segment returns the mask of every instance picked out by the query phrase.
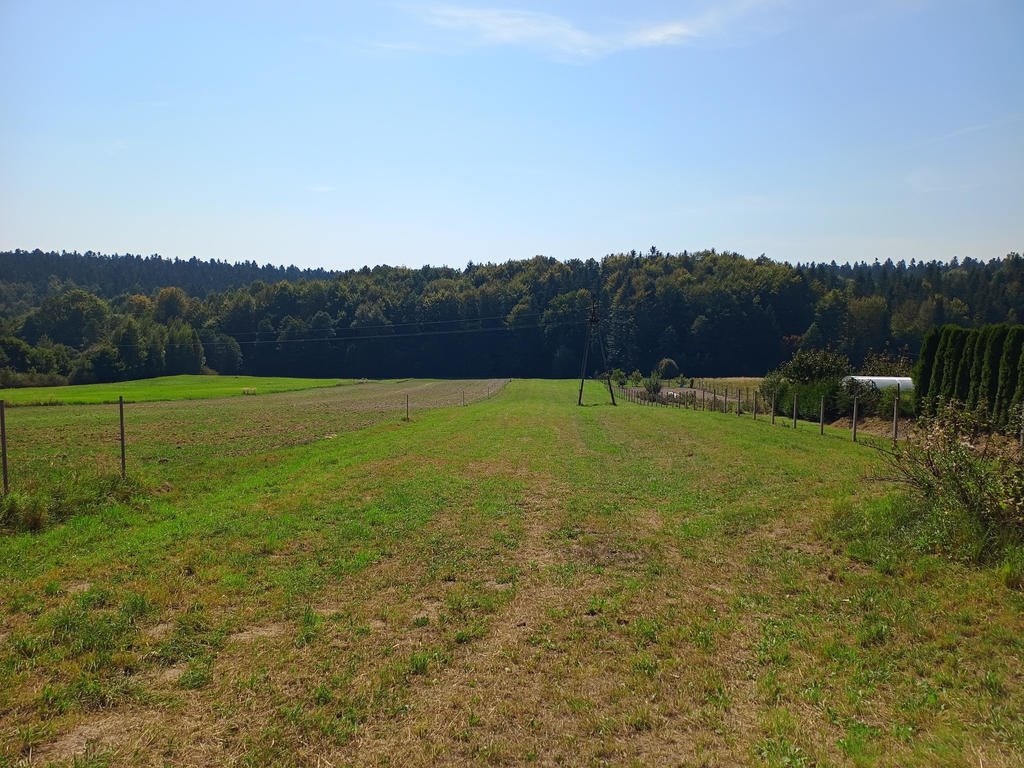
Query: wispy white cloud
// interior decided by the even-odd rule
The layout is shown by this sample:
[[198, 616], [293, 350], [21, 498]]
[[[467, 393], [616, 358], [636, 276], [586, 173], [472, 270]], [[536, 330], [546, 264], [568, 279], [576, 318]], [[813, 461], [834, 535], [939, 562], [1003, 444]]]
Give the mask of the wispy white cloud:
[[329, 184], [319, 183], [310, 185], [306, 188], [310, 192], [324, 194], [330, 193], [335, 191], [335, 187]]
[[437, 6], [427, 10], [425, 15], [426, 21], [436, 27], [470, 33], [477, 43], [490, 44], [534, 45], [560, 53], [578, 56], [592, 56], [607, 52], [608, 41], [580, 29], [567, 20], [553, 15], [538, 12], [447, 6]]
[[958, 128], [941, 135], [929, 139], [928, 143], [935, 142], [939, 142], [986, 131], [993, 129], [1024, 122], [1024, 115], [1011, 115], [998, 119], [986, 122], [967, 125]]
[[680, 21], [674, 21], [642, 28], [628, 35], [622, 43], [625, 48], [666, 46], [679, 44], [693, 38], [700, 37], [702, 33], [699, 26], [692, 22]]
[[685, 18], [677, 18], [654, 24], [624, 26], [618, 29], [600, 33], [583, 29], [568, 19], [548, 13], [520, 10], [443, 5], [432, 6], [421, 12], [423, 20], [435, 28], [463, 33], [475, 45], [516, 45], [537, 48], [559, 56], [584, 59], [595, 58], [627, 50], [680, 45], [693, 40], [721, 33], [732, 23], [760, 8], [778, 3], [780, 0], [716, 0], [701, 13]]

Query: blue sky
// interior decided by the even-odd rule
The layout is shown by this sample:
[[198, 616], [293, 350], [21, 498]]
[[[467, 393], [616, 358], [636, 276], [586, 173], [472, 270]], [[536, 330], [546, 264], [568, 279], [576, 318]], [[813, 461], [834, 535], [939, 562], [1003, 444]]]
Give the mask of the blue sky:
[[656, 245], [664, 250], [715, 248], [791, 261], [991, 258], [1024, 249], [1024, 3], [1016, 0], [709, 0], [701, 2], [294, 2], [61, 2], [0, 0], [0, 105], [0, 248], [93, 250], [348, 268], [367, 264], [450, 265], [547, 255], [568, 260]]

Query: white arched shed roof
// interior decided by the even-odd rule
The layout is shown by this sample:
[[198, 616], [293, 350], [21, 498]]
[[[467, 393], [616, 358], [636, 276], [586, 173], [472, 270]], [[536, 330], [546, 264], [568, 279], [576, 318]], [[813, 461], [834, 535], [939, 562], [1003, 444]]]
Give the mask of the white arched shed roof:
[[898, 385], [902, 391], [912, 391], [914, 387], [912, 378], [899, 376], [867, 376], [857, 375], [845, 377], [842, 381], [857, 381], [865, 384], [870, 383], [874, 384], [878, 389], [894, 388]]

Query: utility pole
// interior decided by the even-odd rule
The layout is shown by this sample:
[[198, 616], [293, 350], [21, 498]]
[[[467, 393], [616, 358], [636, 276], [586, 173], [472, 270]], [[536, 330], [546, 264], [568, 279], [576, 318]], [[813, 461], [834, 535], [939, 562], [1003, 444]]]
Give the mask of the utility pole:
[[587, 326], [587, 333], [580, 374], [580, 381], [578, 397], [578, 405], [583, 406], [582, 398], [590, 350], [594, 337], [596, 336], [600, 346], [604, 365], [606, 382], [612, 405], [617, 405], [611, 380], [611, 372], [609, 368], [603, 340], [599, 332], [599, 318], [596, 300], [593, 299]]

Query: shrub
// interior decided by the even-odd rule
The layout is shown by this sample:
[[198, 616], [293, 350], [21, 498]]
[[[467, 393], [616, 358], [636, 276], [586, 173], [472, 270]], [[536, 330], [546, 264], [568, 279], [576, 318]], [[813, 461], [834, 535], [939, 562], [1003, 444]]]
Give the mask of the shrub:
[[[876, 415], [883, 418], [891, 418], [894, 408], [897, 390], [895, 386], [880, 390], [878, 400], [875, 406]], [[900, 393], [900, 406], [899, 413], [901, 417], [909, 417], [913, 415], [913, 398], [903, 389]]]
[[826, 380], [833, 380], [837, 382], [850, 373], [852, 368], [848, 359], [842, 354], [827, 350], [798, 350], [793, 356], [791, 360], [781, 366], [779, 370], [786, 379], [792, 382], [804, 384]]
[[798, 417], [817, 421], [819, 415], [821, 398], [825, 398], [826, 415], [830, 418], [843, 411], [844, 403], [839, 403], [840, 381], [852, 370], [849, 361], [844, 355], [827, 350], [805, 350], [798, 350], [791, 360], [765, 376], [761, 383], [760, 394], [767, 405], [775, 398], [777, 412], [790, 414], [792, 406], [792, 398], [796, 396]]
[[[843, 383], [837, 392], [836, 401], [838, 410], [843, 413], [852, 414], [853, 400], [857, 397], [858, 407], [858, 416], [877, 414], [882, 397], [881, 391], [877, 388], [873, 382], [865, 382], [850, 380]], [[893, 404], [890, 398], [889, 403], [890, 410]]]
[[762, 380], [759, 389], [761, 397], [766, 404], [770, 404], [774, 398], [777, 404], [784, 403], [789, 394], [789, 384], [783, 375], [780, 371], [773, 371], [765, 375]]
[[1024, 463], [1014, 456], [1015, 448], [993, 432], [991, 421], [979, 411], [972, 411], [956, 403], [939, 403], [935, 414], [921, 417], [909, 439], [892, 448], [876, 446], [883, 456], [888, 472], [885, 478], [907, 486], [920, 505], [923, 525], [931, 532], [929, 547], [977, 560], [988, 560], [1024, 541]]
[[47, 386], [62, 386], [68, 383], [67, 377], [59, 374], [30, 372], [24, 373], [16, 372], [8, 368], [0, 369], [0, 388], [38, 387]]
[[652, 399], [657, 397], [661, 393], [662, 387], [662, 379], [656, 371], [643, 380], [643, 386], [646, 392]]

